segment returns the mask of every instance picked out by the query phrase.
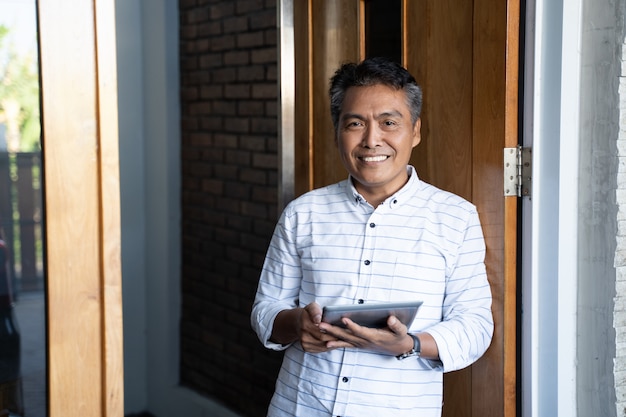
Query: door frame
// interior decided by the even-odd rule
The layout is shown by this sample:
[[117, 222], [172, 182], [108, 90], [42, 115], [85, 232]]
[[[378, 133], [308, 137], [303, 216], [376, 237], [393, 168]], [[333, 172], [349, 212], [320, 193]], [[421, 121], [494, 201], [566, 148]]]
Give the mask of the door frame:
[[576, 375], [577, 325], [577, 263], [571, 260], [578, 259], [578, 209], [578, 194], [581, 79], [582, 0], [553, 1], [549, 0], [527, 0], [526, 5], [525, 73], [523, 146], [532, 148], [533, 161], [532, 180], [532, 199], [522, 199], [522, 311], [522, 367], [521, 371], [522, 417], [542, 416], [573, 417], [577, 415]]
[[[516, 244], [518, 203], [515, 197], [504, 197], [502, 189], [494, 191], [503, 197], [503, 207], [496, 210], [504, 210], [503, 220], [511, 234], [505, 235], [502, 242], [497, 241], [498, 236], [490, 236], [497, 242], [497, 256], [503, 256], [503, 280], [494, 287], [494, 306], [499, 315], [498, 319], [506, 318], [506, 326], [500, 321], [498, 330], [501, 334], [492, 349], [497, 350], [496, 356], [501, 355], [501, 361], [479, 368], [483, 376], [494, 373], [502, 377], [497, 392], [502, 395], [502, 403], [490, 407], [496, 412], [506, 416], [513, 416], [517, 413], [518, 353], [520, 342], [517, 338], [517, 261], [518, 249]], [[502, 113], [491, 114], [489, 105], [481, 101], [484, 106], [477, 120], [483, 128], [488, 125], [490, 117], [501, 117], [496, 121], [498, 132], [486, 132], [490, 135], [502, 135], [501, 147], [513, 147], [518, 145], [518, 111], [519, 99], [518, 94], [519, 48], [520, 0], [511, 0], [493, 10], [487, 3], [477, 0], [480, 23], [490, 23], [488, 29], [479, 24], [473, 28], [480, 30], [480, 56], [487, 59], [494, 70], [504, 65], [504, 80], [500, 80], [507, 90], [498, 104], [502, 106]], [[285, 84], [281, 83], [279, 110], [281, 117], [280, 142], [281, 156], [280, 180], [287, 180], [281, 184], [280, 192], [281, 210], [290, 199], [302, 192], [302, 187], [293, 184], [294, 173], [302, 168], [297, 159], [299, 142], [307, 129], [303, 129], [296, 135], [297, 125], [300, 121], [296, 121], [293, 106], [298, 104], [295, 89], [296, 80], [289, 75]], [[292, 53], [295, 42], [294, 37], [300, 29], [293, 23], [301, 23], [294, 14], [292, 0], [282, 0], [278, 2], [279, 14], [280, 45], [279, 64], [282, 74], [299, 74], [295, 64], [296, 57]], [[502, 158], [502, 149], [497, 156], [493, 148], [482, 148], [478, 152], [487, 151], [491, 158], [487, 170], [492, 173], [498, 157]], [[493, 189], [483, 191], [483, 201], [496, 198]], [[480, 76], [487, 77], [490, 69], [485, 65]], [[501, 90], [495, 91], [493, 86], [486, 94], [500, 94]], [[306, 111], [311, 112], [309, 100]], [[308, 131], [310, 135], [313, 129], [309, 126]], [[487, 394], [480, 393], [476, 390], [478, 396]], [[496, 32], [497, 40], [492, 32]], [[300, 50], [295, 53], [304, 54]], [[479, 399], [476, 403], [484, 403]]]
[[122, 416], [124, 412], [123, 389], [123, 353], [121, 285], [121, 244], [117, 107], [117, 80], [115, 24], [115, 0], [89, 2], [58, 0], [38, 0], [37, 7], [39, 40], [42, 123], [43, 197], [45, 209], [45, 254], [47, 323], [48, 413], [49, 417], [59, 417], [70, 414], [86, 417]]

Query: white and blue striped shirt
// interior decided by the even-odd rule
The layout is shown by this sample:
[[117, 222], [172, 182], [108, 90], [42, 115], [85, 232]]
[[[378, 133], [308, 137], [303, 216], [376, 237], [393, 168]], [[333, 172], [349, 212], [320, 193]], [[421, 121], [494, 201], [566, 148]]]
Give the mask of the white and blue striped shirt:
[[[408, 166], [410, 177], [405, 186], [375, 209], [359, 195], [349, 179], [308, 193], [291, 202], [281, 215], [268, 250], [252, 312], [252, 326], [265, 346], [277, 350], [286, 349], [275, 392], [268, 412], [268, 416], [329, 417], [400, 416], [424, 417], [441, 416], [443, 372], [464, 368], [479, 358], [489, 346], [493, 330], [491, 295], [484, 264], [485, 246], [477, 211], [472, 204], [455, 195], [438, 189], [420, 180], [413, 167]], [[409, 329], [411, 333], [425, 331], [433, 336], [438, 345], [440, 362], [411, 357], [399, 362], [395, 357], [356, 349], [341, 349], [315, 354], [305, 353], [299, 343], [283, 346], [270, 342], [274, 319], [281, 310], [305, 306], [314, 301], [321, 305], [388, 302], [422, 300], [423, 304]]]

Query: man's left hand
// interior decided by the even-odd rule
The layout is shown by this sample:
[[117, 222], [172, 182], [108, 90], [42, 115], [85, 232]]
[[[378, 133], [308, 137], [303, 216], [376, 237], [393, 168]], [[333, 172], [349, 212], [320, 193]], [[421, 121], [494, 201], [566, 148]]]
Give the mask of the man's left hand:
[[335, 326], [322, 322], [319, 326], [320, 331], [335, 337], [338, 340], [328, 341], [326, 347], [330, 349], [343, 348], [357, 348], [385, 354], [397, 356], [410, 350], [413, 346], [412, 338], [407, 335], [407, 327], [403, 324], [394, 316], [390, 316], [387, 321], [387, 327], [378, 329], [361, 326], [357, 324], [348, 318], [343, 318], [342, 321], [347, 328]]

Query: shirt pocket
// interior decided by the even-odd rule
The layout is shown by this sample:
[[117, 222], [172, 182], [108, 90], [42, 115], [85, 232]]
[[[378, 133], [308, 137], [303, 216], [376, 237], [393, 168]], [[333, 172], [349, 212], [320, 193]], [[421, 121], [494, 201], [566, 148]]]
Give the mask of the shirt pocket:
[[440, 255], [416, 254], [403, 254], [396, 258], [393, 277], [393, 287], [389, 301], [409, 301], [418, 300], [423, 301], [415, 320], [411, 328], [412, 330], [423, 329], [441, 320], [442, 306], [446, 288], [446, 263], [444, 257]]
[[358, 283], [358, 263], [352, 255], [322, 246], [316, 246], [310, 248], [307, 254], [302, 257], [302, 266], [301, 301], [306, 300], [305, 305], [312, 301], [316, 301], [322, 306], [326, 305], [352, 303], [356, 294]]

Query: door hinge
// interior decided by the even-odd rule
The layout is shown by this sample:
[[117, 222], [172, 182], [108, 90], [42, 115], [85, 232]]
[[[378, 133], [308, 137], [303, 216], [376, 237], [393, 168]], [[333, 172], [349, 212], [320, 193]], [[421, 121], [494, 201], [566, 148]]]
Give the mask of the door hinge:
[[525, 148], [521, 146], [517, 146], [516, 148], [504, 148], [504, 196], [531, 197], [532, 163], [532, 148]]

